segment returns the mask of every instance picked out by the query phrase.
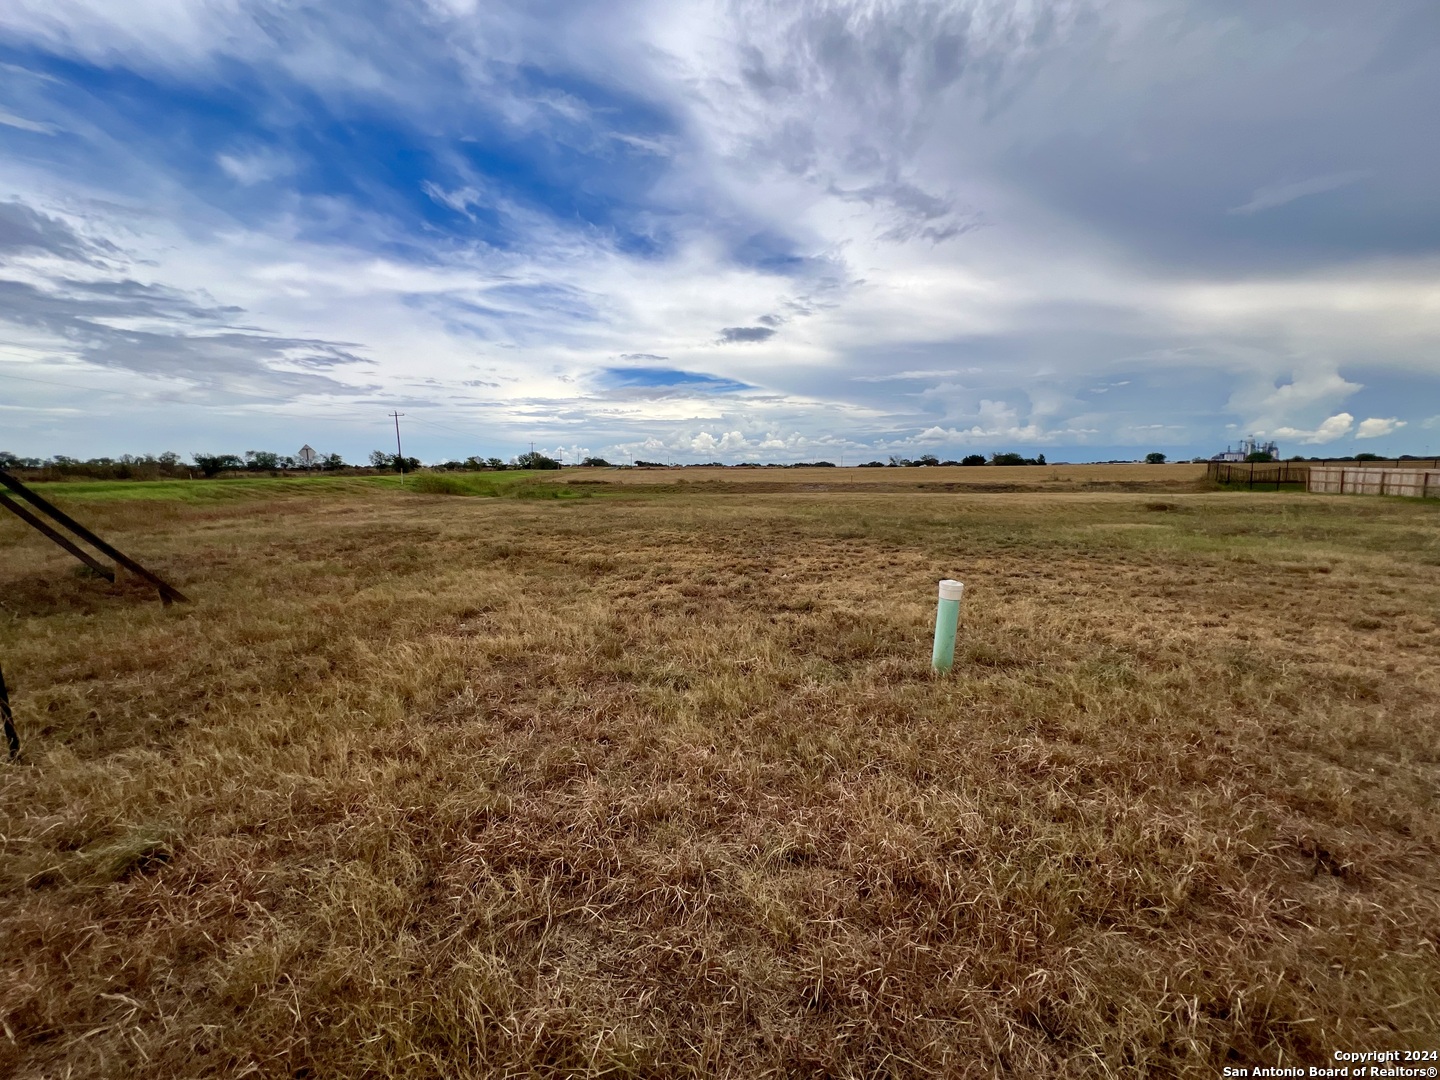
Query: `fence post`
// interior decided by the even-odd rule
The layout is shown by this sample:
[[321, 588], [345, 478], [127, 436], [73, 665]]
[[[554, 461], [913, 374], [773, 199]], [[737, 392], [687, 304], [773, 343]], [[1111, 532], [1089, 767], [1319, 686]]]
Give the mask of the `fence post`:
[[1253, 490], [1254, 486], [1254, 482], [1255, 462], [1249, 463], [1248, 486], [1247, 484], [1249, 490]]

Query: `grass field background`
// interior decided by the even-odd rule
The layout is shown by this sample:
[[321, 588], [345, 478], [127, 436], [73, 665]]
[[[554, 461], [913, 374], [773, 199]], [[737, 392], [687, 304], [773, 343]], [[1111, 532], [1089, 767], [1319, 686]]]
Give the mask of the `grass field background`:
[[1181, 463], [1154, 465], [1139, 463], [1096, 464], [1088, 463], [1071, 465], [975, 467], [955, 466], [884, 468], [711, 468], [701, 467], [667, 468], [583, 469], [584, 478], [610, 483], [642, 486], [665, 483], [748, 485], [833, 485], [839, 487], [966, 485], [989, 487], [1004, 486], [1042, 489], [1129, 484], [1134, 485], [1183, 487], [1205, 478], [1205, 464]]
[[[196, 603], [163, 609], [139, 582], [97, 580], [14, 520], [0, 520], [0, 649], [26, 751], [0, 773], [0, 1072], [19, 1076], [1216, 1075], [1224, 1065], [1325, 1064], [1335, 1049], [1433, 1047], [1440, 1024], [1440, 507], [1399, 500], [1261, 494], [816, 492], [733, 494], [640, 492], [558, 500], [449, 498], [373, 481], [296, 481], [305, 491], [221, 481], [226, 497], [123, 500], [64, 484], [67, 509], [180, 586]], [[953, 678], [928, 673], [936, 579], [967, 581], [960, 652]]]

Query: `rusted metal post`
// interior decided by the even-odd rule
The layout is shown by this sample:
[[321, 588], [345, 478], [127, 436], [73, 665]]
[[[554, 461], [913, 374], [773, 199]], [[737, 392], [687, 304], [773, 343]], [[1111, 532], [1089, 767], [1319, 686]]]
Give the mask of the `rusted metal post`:
[[8, 690], [4, 679], [3, 670], [0, 670], [0, 719], [3, 719], [3, 729], [8, 748], [9, 760], [13, 761], [18, 757], [20, 750], [20, 743], [13, 719], [13, 715], [8, 695]]
[[118, 550], [3, 470], [0, 470], [0, 483], [126, 569], [149, 582], [157, 588], [163, 604], [168, 606], [172, 601], [189, 602], [188, 597], [137, 562]]
[[2, 493], [0, 493], [0, 505], [29, 524], [84, 563], [101, 576], [113, 582], [116, 578], [113, 570], [76, 545], [37, 516]]

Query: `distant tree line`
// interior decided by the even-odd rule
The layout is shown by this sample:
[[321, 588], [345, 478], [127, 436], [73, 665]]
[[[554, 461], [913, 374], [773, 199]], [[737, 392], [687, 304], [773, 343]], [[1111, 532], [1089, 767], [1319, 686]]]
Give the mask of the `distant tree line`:
[[[251, 449], [242, 455], [195, 452], [187, 463], [177, 452], [82, 459], [61, 455], [45, 458], [20, 456], [8, 451], [0, 451], [0, 468], [26, 471], [32, 479], [161, 479], [200, 476], [211, 478], [228, 473], [264, 473], [274, 475], [301, 471], [334, 473], [341, 470], [416, 471], [427, 467], [416, 457], [402, 457], [377, 449], [369, 455], [368, 466], [349, 466], [339, 453], [320, 454], [307, 470], [296, 456]], [[975, 453], [956, 460], [943, 460], [930, 453], [912, 459], [894, 455], [887, 461], [872, 460], [858, 466], [864, 468], [967, 466], [1047, 465], [1044, 453], [1031, 458], [1015, 452], [996, 452], [988, 457]], [[436, 463], [427, 468], [451, 471], [559, 470], [563, 462], [534, 450], [511, 458], [473, 456]], [[1289, 462], [1347, 462], [1432, 460], [1412, 455], [1389, 457], [1372, 453], [1359, 453], [1346, 456], [1320, 457], [1290, 456]], [[834, 468], [834, 462], [822, 460], [779, 464], [744, 463], [730, 467], [716, 461], [684, 468]], [[588, 455], [580, 463], [581, 467], [609, 468], [617, 467], [602, 457]], [[674, 468], [677, 464], [643, 460], [634, 461], [635, 468]], [[1164, 453], [1152, 452], [1145, 455], [1145, 463], [1162, 464], [1168, 459]], [[1260, 462], [1273, 460], [1269, 454], [1255, 453], [1245, 460]], [[1206, 463], [1209, 458], [1196, 457], [1194, 463]]]
[[318, 456], [309, 468], [292, 455], [283, 455], [275, 452], [251, 450], [245, 452], [243, 457], [231, 454], [194, 453], [191, 458], [204, 477], [214, 477], [223, 472], [241, 471], [275, 473], [301, 470], [333, 472], [348, 467], [339, 453]]
[[[306, 468], [295, 456], [266, 451], [251, 450], [242, 455], [195, 452], [188, 463], [173, 451], [155, 455], [122, 455], [118, 458], [104, 457], [80, 459], [58, 454], [47, 458], [23, 457], [7, 451], [0, 451], [0, 468], [25, 470], [39, 475], [38, 479], [147, 479], [188, 478], [198, 473], [206, 478], [237, 471], [277, 473], [302, 470]], [[332, 472], [347, 467], [340, 454], [333, 453], [317, 457], [310, 469]]]
[[157, 455], [123, 455], [118, 458], [98, 457], [84, 460], [64, 455], [55, 455], [49, 458], [23, 457], [8, 451], [0, 451], [0, 468], [41, 473], [46, 478], [76, 477], [94, 479], [153, 479], [190, 476], [190, 469], [176, 452], [168, 452]]
[[[471, 456], [464, 459], [452, 459], [437, 463], [431, 468], [447, 471], [557, 470], [563, 467], [560, 461], [536, 450], [515, 456], [507, 461], [498, 457]], [[421, 467], [419, 460], [412, 458], [401, 459], [377, 450], [370, 454], [370, 465], [377, 469], [395, 470], [401, 467], [400, 462], [404, 462], [403, 468], [408, 472]], [[598, 458], [586, 458], [581, 464], [587, 466], [608, 466], [608, 462]]]
[[[154, 455], [128, 455], [82, 459], [57, 454], [47, 458], [21, 456], [8, 451], [0, 451], [0, 468], [26, 471], [32, 479], [49, 480], [78, 478], [89, 479], [129, 479], [144, 480], [200, 477], [213, 478], [225, 474], [248, 473], [281, 474], [293, 472], [328, 472], [362, 469], [386, 472], [414, 472], [426, 467], [419, 458], [395, 455], [378, 449], [368, 456], [368, 466], [350, 466], [339, 453], [319, 454], [308, 468], [294, 455], [252, 449], [242, 454], [194, 452], [188, 461], [173, 451]], [[477, 457], [442, 462], [430, 467], [443, 470], [557, 470], [563, 463], [540, 452], [527, 452], [507, 460]], [[603, 458], [589, 457], [581, 463], [586, 466], [610, 466]]]
[[1014, 465], [1046, 465], [1047, 461], [1043, 453], [1033, 458], [1029, 458], [1017, 453], [1010, 452], [1000, 453], [993, 453], [988, 460], [982, 454], [970, 454], [958, 460], [943, 460], [932, 454], [927, 454], [911, 460], [893, 454], [886, 463], [877, 460], [864, 463], [860, 466], [869, 468], [892, 467], [980, 466], [987, 465], [1007, 466]]

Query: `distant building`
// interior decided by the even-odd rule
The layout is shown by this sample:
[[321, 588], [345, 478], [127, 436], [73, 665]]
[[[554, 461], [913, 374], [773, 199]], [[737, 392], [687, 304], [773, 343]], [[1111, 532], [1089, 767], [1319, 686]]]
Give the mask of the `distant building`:
[[1272, 460], [1279, 460], [1278, 445], [1273, 441], [1261, 443], [1253, 436], [1242, 441], [1238, 449], [1227, 448], [1224, 452], [1214, 455], [1210, 460], [1224, 462], [1243, 462], [1252, 454], [1268, 454]]

